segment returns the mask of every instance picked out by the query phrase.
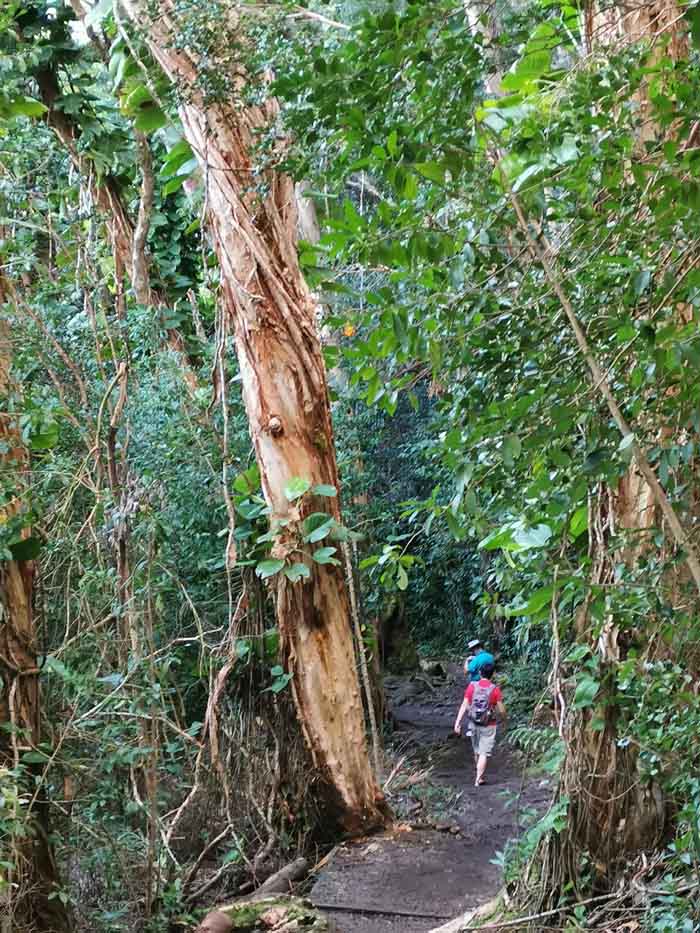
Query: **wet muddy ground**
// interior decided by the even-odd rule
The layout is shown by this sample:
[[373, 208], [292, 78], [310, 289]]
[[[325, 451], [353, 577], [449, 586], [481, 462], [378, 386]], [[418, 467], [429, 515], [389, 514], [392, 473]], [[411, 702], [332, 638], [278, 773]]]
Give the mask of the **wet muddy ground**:
[[510, 839], [517, 837], [523, 811], [544, 809], [549, 798], [547, 782], [540, 776], [525, 776], [521, 756], [500, 735], [482, 787], [474, 788], [474, 764], [470, 745], [451, 730], [464, 691], [465, 681], [458, 667], [450, 665], [444, 677], [387, 678], [386, 685], [395, 728], [388, 740], [386, 774], [394, 773], [387, 785], [387, 797], [398, 818], [395, 826], [386, 833], [340, 846], [317, 878], [310, 899], [334, 919], [339, 933], [391, 933], [425, 931], [491, 899], [500, 887], [501, 869], [494, 861]]

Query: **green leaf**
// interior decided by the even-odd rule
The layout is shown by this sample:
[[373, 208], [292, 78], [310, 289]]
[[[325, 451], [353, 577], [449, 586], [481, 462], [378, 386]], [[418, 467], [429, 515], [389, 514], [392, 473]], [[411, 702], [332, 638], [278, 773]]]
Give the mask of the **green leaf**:
[[312, 554], [313, 560], [320, 564], [330, 564], [339, 565], [340, 561], [333, 556], [338, 550], [334, 547], [329, 546], [317, 550]]
[[410, 172], [407, 176], [404, 184], [403, 195], [407, 200], [413, 201], [417, 197], [418, 191], [418, 184], [416, 176]]
[[150, 133], [165, 126], [168, 121], [167, 117], [159, 107], [155, 106], [148, 106], [141, 110], [134, 120], [134, 127], [141, 132], [146, 133]]
[[560, 145], [553, 148], [552, 153], [556, 163], [559, 165], [564, 165], [576, 161], [580, 155], [576, 139], [574, 137], [567, 134]]
[[595, 698], [600, 688], [600, 684], [588, 675], [584, 675], [577, 684], [573, 703], [574, 709], [582, 709], [592, 706]]
[[250, 655], [251, 649], [251, 643], [246, 639], [237, 639], [235, 643], [235, 648], [236, 654], [240, 659], [244, 659]]
[[512, 548], [513, 544], [513, 530], [511, 526], [506, 526], [496, 530], [480, 541], [478, 547], [485, 550], [496, 550], [500, 548]]
[[397, 586], [399, 590], [404, 591], [407, 589], [409, 581], [406, 571], [402, 565], [398, 565], [397, 572]]
[[191, 150], [188, 152], [181, 152], [175, 155], [169, 153], [159, 172], [159, 176], [164, 179], [167, 179], [177, 175], [185, 175], [186, 173], [179, 170], [191, 162], [193, 158]]
[[337, 497], [337, 490], [334, 485], [326, 484], [320, 484], [312, 486], [312, 492], [318, 496], [329, 497]]
[[588, 527], [588, 506], [580, 506], [574, 513], [569, 524], [569, 531], [574, 539], [578, 538]]
[[578, 663], [590, 654], [590, 648], [586, 645], [575, 645], [567, 654], [564, 660], [567, 663]]
[[263, 580], [274, 575], [284, 568], [285, 564], [285, 561], [280, 559], [268, 559], [257, 564], [255, 571], [256, 576]]
[[284, 488], [284, 493], [288, 501], [293, 501], [304, 495], [311, 487], [311, 483], [309, 480], [298, 477], [292, 477], [287, 483]]
[[278, 676], [273, 682], [270, 687], [266, 688], [263, 692], [271, 692], [275, 694], [280, 693], [288, 684], [292, 679], [293, 674], [285, 673]]
[[122, 106], [124, 111], [134, 113], [143, 104], [152, 102], [152, 96], [150, 91], [146, 85], [141, 83], [137, 85], [124, 97]]
[[184, 138], [180, 138], [168, 151], [165, 160], [165, 164], [184, 157], [185, 159], [192, 158], [194, 153], [189, 144]]
[[306, 564], [299, 562], [286, 567], [283, 574], [292, 582], [297, 582], [302, 579], [308, 579], [311, 575], [311, 570]]
[[269, 670], [274, 679], [271, 685], [262, 692], [269, 692], [278, 693], [285, 688], [292, 678], [292, 673], [286, 673], [281, 665], [275, 665]]
[[501, 450], [504, 462], [508, 467], [512, 467], [516, 459], [520, 456], [522, 449], [522, 444], [519, 437], [515, 434], [510, 434], [504, 438]]
[[359, 566], [360, 570], [366, 569], [376, 565], [379, 561], [379, 555], [373, 555], [360, 561]]
[[16, 116], [39, 117], [47, 111], [46, 105], [30, 97], [23, 96], [11, 99], [3, 109], [6, 109], [7, 115], [10, 119]]
[[538, 78], [550, 70], [551, 62], [551, 54], [549, 50], [529, 51], [517, 64], [516, 68], [518, 75], [523, 75], [530, 79]]
[[545, 546], [548, 542], [552, 535], [552, 531], [550, 527], [545, 524], [540, 524], [532, 528], [518, 530], [513, 535], [513, 541], [519, 550], [524, 550], [540, 548]]
[[445, 518], [449, 529], [456, 541], [462, 541], [466, 536], [466, 529], [461, 524], [453, 513], [449, 510], [445, 512]]
[[436, 162], [424, 162], [422, 163], [415, 163], [415, 169], [422, 175], [430, 180], [440, 184], [444, 184], [445, 178], [445, 170], [443, 166]]
[[329, 534], [335, 524], [335, 520], [331, 517], [324, 522], [313, 529], [309, 533], [303, 540], [313, 543], [320, 541]]
[[21, 761], [24, 763], [28, 763], [43, 764], [50, 760], [48, 755], [38, 750], [32, 750], [21, 754]]
[[48, 655], [44, 660], [43, 669], [56, 674], [63, 679], [70, 679], [70, 672], [60, 660], [52, 655]]
[[31, 449], [36, 451], [41, 450], [47, 450], [52, 448], [58, 443], [59, 437], [59, 427], [57, 423], [45, 427], [43, 431], [31, 435], [30, 442]]
[[187, 178], [198, 168], [199, 164], [197, 157], [193, 157], [183, 163], [178, 167], [176, 175], [179, 177]]
[[38, 537], [32, 536], [16, 542], [9, 545], [9, 549], [14, 560], [19, 561], [27, 561], [34, 560], [39, 556], [41, 549], [41, 541]]
[[527, 92], [536, 89], [535, 82], [551, 69], [551, 54], [549, 50], [533, 50], [526, 53], [511, 69], [501, 82], [502, 89], [507, 92], [516, 93], [521, 90]]
[[162, 192], [165, 197], [181, 189], [186, 179], [184, 176], [176, 176], [167, 182], [163, 187]]
[[117, 92], [124, 78], [128, 66], [133, 64], [131, 58], [123, 48], [113, 46], [113, 50], [109, 60], [108, 69], [109, 73], [112, 78], [112, 89]]
[[527, 185], [527, 182], [535, 178], [545, 170], [546, 164], [538, 162], [529, 166], [520, 174], [512, 185], [513, 191], [517, 192]]
[[243, 495], [249, 495], [257, 490], [260, 484], [260, 475], [258, 466], [253, 466], [236, 476], [232, 484], [233, 490]]
[[271, 628], [264, 631], [263, 640], [264, 656], [272, 658], [276, 657], [279, 651], [280, 639], [280, 634], [278, 628]]
[[550, 585], [542, 588], [535, 592], [524, 605], [509, 608], [506, 612], [506, 616], [522, 616], [524, 617], [536, 614], [551, 603], [553, 592], [553, 586]]
[[694, 5], [694, 6], [686, 8], [685, 15], [690, 23], [690, 31], [693, 44], [696, 48], [700, 48], [700, 5]]
[[622, 438], [618, 445], [618, 451], [624, 451], [631, 447], [635, 440], [635, 433], [629, 433]]

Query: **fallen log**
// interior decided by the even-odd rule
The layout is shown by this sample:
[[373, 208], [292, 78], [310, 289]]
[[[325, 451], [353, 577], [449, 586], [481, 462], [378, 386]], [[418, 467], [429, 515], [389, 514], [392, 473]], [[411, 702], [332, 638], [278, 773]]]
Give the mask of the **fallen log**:
[[274, 894], [287, 894], [291, 892], [293, 883], [301, 880], [307, 875], [309, 868], [308, 860], [302, 857], [293, 861], [272, 875], [246, 899], [250, 903]]
[[333, 920], [325, 917], [307, 901], [302, 899], [282, 896], [271, 896], [254, 901], [250, 900], [220, 907], [208, 914], [197, 928], [194, 933], [232, 933], [237, 930], [241, 933], [295, 933], [302, 930], [306, 933], [337, 933]]

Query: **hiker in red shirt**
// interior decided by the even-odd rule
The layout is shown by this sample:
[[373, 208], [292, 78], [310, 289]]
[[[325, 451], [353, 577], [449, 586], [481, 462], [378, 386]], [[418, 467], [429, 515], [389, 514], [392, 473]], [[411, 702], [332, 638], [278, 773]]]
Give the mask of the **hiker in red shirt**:
[[464, 699], [455, 722], [454, 731], [460, 736], [462, 720], [468, 715], [471, 727], [471, 739], [475, 757], [476, 769], [475, 787], [484, 783], [483, 778], [488, 759], [492, 754], [495, 742], [498, 716], [504, 724], [507, 714], [500, 688], [490, 680], [494, 671], [494, 665], [488, 663], [481, 666], [481, 677], [478, 681], [470, 683], [466, 689]]

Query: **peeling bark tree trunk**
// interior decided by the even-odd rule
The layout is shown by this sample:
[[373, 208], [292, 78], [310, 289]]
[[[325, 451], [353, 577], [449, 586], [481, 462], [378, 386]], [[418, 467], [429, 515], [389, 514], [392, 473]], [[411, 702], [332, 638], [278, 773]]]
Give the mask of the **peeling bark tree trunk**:
[[[202, 164], [211, 231], [221, 270], [222, 297], [233, 328], [241, 376], [242, 393], [273, 528], [281, 520], [286, 522], [272, 554], [284, 558], [298, 547], [301, 511], [327, 510], [341, 518], [336, 498], [304, 502], [303, 510], [288, 500], [283, 489], [294, 476], [319, 484], [339, 485], [324, 363], [316, 328], [314, 303], [301, 274], [295, 249], [297, 216], [294, 185], [289, 177], [269, 170], [261, 180], [267, 189], [263, 195], [256, 193], [253, 154], [261, 133], [273, 124], [279, 112], [274, 100], [250, 107], [240, 100], [225, 104], [205, 102], [199, 89], [197, 55], [182, 50], [172, 2], [161, 3], [157, 20], [150, 20], [144, 6], [128, 1], [128, 14], [143, 26], [151, 53], [183, 94], [180, 115], [186, 138]], [[341, 567], [313, 564], [309, 581], [293, 584], [281, 573], [276, 586], [277, 614], [284, 652], [293, 677], [291, 685], [300, 724], [323, 783], [327, 817], [352, 833], [384, 820], [384, 805], [370, 768], [358, 677], [354, 660], [349, 599]], [[235, 85], [241, 90], [240, 72]]]
[[[32, 605], [34, 562], [29, 560], [1, 560], [0, 568], [0, 723], [10, 728], [0, 730], [0, 767], [11, 769], [20, 767], [29, 772], [29, 780], [23, 789], [31, 793], [35, 791], [34, 777], [40, 779], [43, 766], [22, 762], [23, 754], [36, 748], [40, 739], [40, 699], [36, 636]], [[66, 908], [58, 897], [59, 879], [50, 841], [48, 806], [41, 792], [24, 818], [27, 836], [6, 841], [11, 851], [4, 854], [14, 865], [8, 879], [13, 886], [5, 896], [1, 908], [3, 916], [10, 919], [11, 929], [17, 933], [67, 933], [72, 927]], [[0, 473], [3, 479], [0, 502], [0, 517], [6, 522], [18, 514], [26, 459], [15, 420], [8, 412], [10, 392], [10, 347], [8, 322], [0, 318], [0, 452]], [[0, 281], [0, 304], [4, 300]]]

